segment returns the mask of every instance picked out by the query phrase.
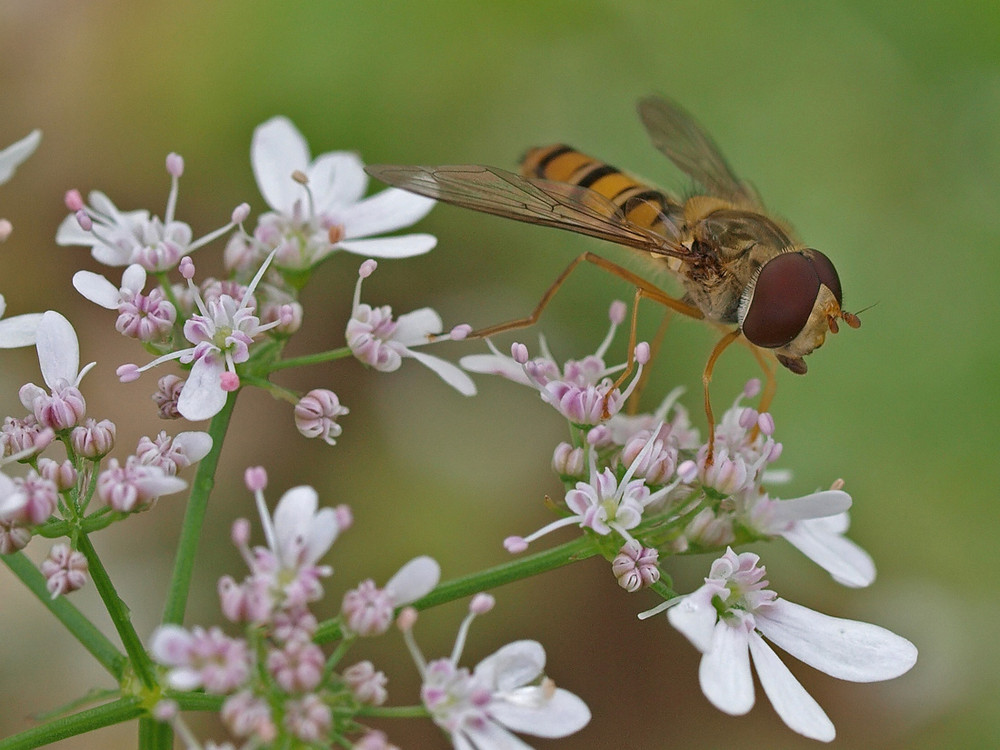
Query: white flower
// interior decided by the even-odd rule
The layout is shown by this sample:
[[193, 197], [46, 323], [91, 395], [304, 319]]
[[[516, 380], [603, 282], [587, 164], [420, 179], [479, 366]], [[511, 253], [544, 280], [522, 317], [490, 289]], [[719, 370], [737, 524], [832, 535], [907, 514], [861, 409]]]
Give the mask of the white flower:
[[126, 266], [139, 262], [151, 270], [167, 270], [174, 267], [181, 258], [192, 250], [192, 230], [188, 224], [170, 219], [165, 222], [144, 209], [125, 212], [119, 210], [107, 195], [96, 190], [89, 193], [89, 208], [84, 209], [93, 225], [88, 229], [83, 228], [76, 213], [68, 214], [57, 229], [56, 242], [62, 246], [89, 246], [95, 260], [109, 266]]
[[83, 377], [97, 363], [91, 362], [81, 370], [79, 366], [79, 344], [74, 328], [65, 317], [54, 311], [48, 311], [42, 314], [37, 330], [35, 343], [41, 372], [49, 391], [33, 384], [26, 384], [19, 390], [19, 397], [25, 408], [32, 411], [39, 422], [56, 430], [71, 428], [82, 418], [86, 403], [79, 391], [79, 385]]
[[748, 712], [755, 702], [750, 666], [752, 661], [765, 693], [781, 718], [791, 729], [813, 739], [830, 742], [836, 736], [832, 722], [777, 656], [764, 637], [807, 664], [834, 677], [859, 683], [892, 679], [908, 671], [916, 663], [917, 651], [910, 641], [872, 624], [827, 616], [780, 598], [766, 588], [765, 571], [753, 553], [736, 554], [730, 549], [713, 563], [710, 575], [702, 587], [680, 599], [667, 610], [669, 621], [703, 653], [698, 676], [704, 694], [718, 709], [735, 716]]
[[362, 281], [374, 271], [377, 265], [374, 260], [369, 259], [361, 265], [355, 292], [351, 317], [347, 324], [345, 334], [348, 345], [357, 359], [381, 372], [392, 372], [399, 368], [403, 358], [412, 358], [426, 366], [463, 395], [470, 396], [476, 393], [475, 383], [460, 368], [438, 357], [417, 351], [414, 347], [431, 343], [442, 338], [443, 323], [437, 312], [430, 308], [422, 308], [393, 319], [390, 306], [373, 307], [360, 301]]
[[256, 239], [266, 247], [279, 247], [278, 263], [284, 267], [308, 268], [338, 249], [370, 257], [399, 258], [423, 254], [435, 247], [436, 239], [429, 234], [411, 234], [385, 238], [372, 236], [406, 227], [424, 217], [434, 205], [434, 201], [393, 187], [363, 199], [368, 182], [361, 160], [351, 152], [328, 152], [311, 161], [308, 143], [289, 119], [275, 116], [255, 129], [251, 149], [251, 162], [259, 189], [273, 212], [260, 216]]
[[41, 140], [41, 131], [36, 129], [27, 136], [0, 151], [0, 184], [6, 183], [14, 174], [18, 166], [22, 163], [34, 152]]
[[[35, 344], [37, 330], [43, 314], [39, 313], [30, 313], [11, 317], [0, 321], [0, 348], [17, 348]], [[0, 318], [2, 318], [6, 308], [5, 298], [0, 294]]]
[[283, 569], [292, 571], [313, 566], [328, 551], [339, 534], [340, 529], [334, 508], [323, 508], [318, 510], [318, 494], [311, 486], [298, 486], [285, 492], [276, 507], [272, 518], [267, 512], [266, 507], [258, 507], [269, 547]]
[[470, 604], [470, 611], [462, 623], [451, 656], [426, 663], [417, 646], [411, 630], [416, 617], [416, 610], [404, 610], [399, 621], [406, 642], [422, 675], [421, 699], [436, 723], [448, 732], [456, 750], [531, 750], [512, 731], [547, 738], [561, 738], [577, 732], [589, 722], [591, 715], [585, 703], [573, 693], [557, 687], [544, 673], [545, 653], [541, 644], [527, 639], [511, 643], [482, 660], [473, 671], [458, 666], [466, 635], [473, 618], [492, 609], [493, 598], [479, 593]]
[[123, 383], [136, 380], [141, 373], [164, 362], [176, 359], [183, 363], [194, 363], [177, 401], [177, 411], [188, 420], [197, 421], [213, 417], [224, 407], [229, 392], [236, 390], [240, 385], [236, 365], [247, 361], [250, 356], [249, 348], [261, 334], [281, 324], [281, 319], [263, 325], [257, 316], [253, 294], [273, 257], [273, 253], [267, 257], [239, 301], [227, 293], [205, 300], [191, 281], [194, 269], [189, 257], [181, 265], [198, 311], [185, 322], [184, 335], [193, 346], [166, 354], [141, 367], [131, 364], [122, 365], [116, 372]]

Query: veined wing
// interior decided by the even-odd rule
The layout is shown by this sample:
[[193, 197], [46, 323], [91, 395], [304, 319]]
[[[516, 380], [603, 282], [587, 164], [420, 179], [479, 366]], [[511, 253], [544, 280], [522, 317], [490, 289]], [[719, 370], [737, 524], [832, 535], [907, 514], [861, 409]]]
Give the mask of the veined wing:
[[651, 96], [639, 100], [637, 107], [641, 119], [655, 147], [664, 154], [680, 169], [705, 188], [712, 195], [738, 203], [760, 206], [760, 200], [752, 186], [738, 178], [733, 172], [712, 139], [694, 119], [676, 103], [659, 96]]
[[479, 165], [413, 166], [372, 165], [365, 168], [370, 175], [388, 184], [447, 203], [524, 222], [558, 228], [663, 255], [684, 258], [690, 257], [691, 251], [662, 235], [629, 221], [623, 212], [609, 200], [595, 191], [570, 184], [535, 178], [528, 178], [497, 168]]

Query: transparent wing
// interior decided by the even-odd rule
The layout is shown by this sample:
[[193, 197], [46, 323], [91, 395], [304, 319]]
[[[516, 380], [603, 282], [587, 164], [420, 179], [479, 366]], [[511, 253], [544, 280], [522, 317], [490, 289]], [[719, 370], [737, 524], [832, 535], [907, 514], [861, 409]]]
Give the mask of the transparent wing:
[[736, 177], [712, 139], [693, 118], [677, 104], [661, 96], [651, 96], [639, 100], [637, 107], [641, 119], [655, 147], [664, 154], [679, 168], [715, 196], [736, 202], [760, 206], [760, 200], [752, 186]]
[[415, 166], [371, 165], [365, 169], [372, 176], [388, 184], [447, 203], [524, 222], [558, 228], [663, 255], [685, 258], [690, 257], [690, 251], [660, 234], [629, 221], [621, 210], [605, 197], [592, 190], [564, 183], [525, 177], [501, 169], [477, 165]]

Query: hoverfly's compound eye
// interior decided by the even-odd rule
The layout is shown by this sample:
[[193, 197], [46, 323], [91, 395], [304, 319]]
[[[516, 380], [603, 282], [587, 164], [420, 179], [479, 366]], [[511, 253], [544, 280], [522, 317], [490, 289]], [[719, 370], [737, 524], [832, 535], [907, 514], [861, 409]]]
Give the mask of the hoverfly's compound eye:
[[[755, 282], [745, 295], [740, 306], [742, 317], [740, 323], [742, 332], [751, 343], [766, 348], [776, 348], [789, 344], [803, 329], [810, 316], [819, 292], [820, 278], [813, 262], [800, 252], [788, 252], [775, 257], [762, 266]], [[833, 266], [827, 262], [831, 271]]]
[[807, 252], [814, 266], [821, 283], [829, 288], [837, 301], [838, 305], [843, 305], [841, 284], [836, 270], [829, 258], [824, 254], [817, 250], [810, 248]]

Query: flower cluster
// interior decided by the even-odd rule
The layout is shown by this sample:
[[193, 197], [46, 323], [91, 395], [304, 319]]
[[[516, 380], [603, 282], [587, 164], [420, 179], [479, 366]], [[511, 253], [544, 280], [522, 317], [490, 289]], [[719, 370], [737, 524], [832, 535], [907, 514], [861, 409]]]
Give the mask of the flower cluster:
[[[315, 490], [300, 486], [286, 492], [270, 515], [262, 493], [267, 479], [261, 468], [247, 470], [247, 486], [254, 492], [267, 545], [249, 548], [250, 522], [238, 519], [233, 528], [233, 539], [251, 571], [240, 584], [227, 575], [218, 582], [221, 607], [227, 619], [246, 628], [242, 637], [229, 637], [219, 628], [160, 626], [152, 637], [151, 652], [167, 670], [167, 685], [177, 691], [201, 690], [226, 697], [220, 712], [229, 733], [252, 746], [300, 742], [328, 745], [336, 738], [361, 734], [361, 747], [378, 739], [353, 718], [362, 707], [379, 707], [387, 701], [387, 677], [366, 660], [341, 668], [339, 661], [356, 638], [385, 634], [401, 607], [405, 633], [423, 677], [422, 699], [429, 713], [455, 737], [508, 735], [501, 725], [544, 736], [563, 736], [583, 727], [590, 715], [581, 700], [545, 680], [537, 686], [544, 664], [544, 651], [533, 641], [513, 644], [481, 664], [472, 675], [456, 666], [470, 619], [463, 624], [453, 657], [427, 665], [415, 649], [410, 631], [416, 611], [404, 607], [432, 590], [441, 576], [436, 561], [421, 556], [404, 565], [382, 588], [369, 579], [345, 593], [338, 625], [342, 643], [329, 658], [318, 643], [317, 620], [308, 607], [323, 595], [322, 579], [331, 575], [332, 569], [319, 563], [341, 531], [352, 523], [347, 506], [319, 509]], [[159, 714], [180, 724], [179, 716], [167, 705]], [[454, 700], [466, 701], [471, 707], [460, 712], [451, 705]], [[493, 747], [492, 741], [477, 741], [476, 747]], [[479, 599], [474, 599], [474, 610], [484, 612]]]
[[[671, 619], [705, 655], [701, 671], [702, 688], [714, 705], [732, 714], [745, 713], [754, 703], [746, 650], [750, 649], [766, 692], [787, 724], [801, 734], [828, 741], [835, 735], [832, 724], [770, 651], [760, 633], [808, 663], [834, 676], [861, 681], [892, 679], [911, 668], [917, 654], [911, 643], [873, 625], [836, 620], [785, 602], [766, 590], [756, 555], [736, 557], [729, 545], [776, 538], [786, 539], [845, 586], [860, 587], [873, 583], [876, 568], [867, 553], [845, 537], [851, 500], [839, 481], [830, 489], [791, 499], [773, 498], [768, 487], [788, 480], [788, 473], [774, 468], [783, 451], [776, 439], [774, 418], [744, 403], [760, 392], [760, 381], [750, 381], [718, 422], [712, 447], [701, 440], [674, 390], [653, 413], [633, 414], [623, 410], [636, 380], [623, 391], [606, 376], [619, 368], [606, 368], [603, 358], [623, 314], [617, 303], [610, 308], [611, 330], [594, 354], [559, 365], [542, 340], [543, 356], [530, 360], [522, 344], [514, 344], [510, 358], [490, 346], [492, 354], [465, 356], [460, 363], [470, 370], [495, 374], [533, 388], [569, 422], [570, 440], [555, 447], [551, 464], [567, 488], [561, 503], [555, 503], [561, 517], [529, 535], [505, 538], [505, 548], [515, 554], [554, 530], [574, 525], [589, 535], [606, 557], [620, 586], [630, 593], [650, 586], [667, 600], [642, 617], [667, 609]], [[661, 584], [663, 555], [724, 551], [705, 587], [683, 598]], [[796, 644], [776, 633], [774, 619], [782, 618], [784, 633], [799, 632]], [[633, 354], [640, 368], [649, 355], [641, 343]], [[731, 580], [725, 571], [741, 566], [747, 570]], [[884, 650], [881, 661], [870, 658], [872, 647]]]
[[[291, 365], [280, 358], [285, 341], [301, 327], [304, 311], [297, 297], [316, 265], [337, 251], [387, 258], [406, 258], [432, 250], [437, 240], [426, 233], [376, 237], [422, 219], [434, 202], [394, 188], [365, 198], [368, 180], [359, 157], [349, 152], [331, 152], [311, 160], [305, 139], [286, 118], [276, 117], [256, 128], [251, 147], [251, 163], [261, 193], [272, 210], [260, 216], [252, 233], [243, 227], [251, 212], [248, 203], [238, 205], [225, 225], [195, 240], [190, 226], [176, 217], [180, 178], [185, 168], [182, 157], [170, 153], [165, 164], [172, 183], [163, 219], [145, 210], [122, 211], [101, 191], [92, 191], [86, 203], [77, 190], [67, 192], [66, 203], [71, 212], [58, 228], [57, 243], [89, 247], [93, 258], [107, 266], [124, 267], [120, 282], [90, 271], [78, 271], [73, 286], [90, 301], [117, 313], [116, 331], [140, 342], [157, 356], [145, 365], [123, 364], [116, 371], [123, 382], [133, 381], [153, 367], [175, 360], [187, 371], [184, 380], [174, 375], [162, 377], [155, 397], [161, 416], [200, 421], [220, 413], [230, 394], [245, 384], [245, 377], [296, 404], [295, 421], [301, 433], [333, 443], [342, 430], [336, 420], [348, 411], [331, 390], [315, 389], [302, 397], [266, 382], [269, 373]], [[465, 396], [476, 392], [470, 378], [454, 365], [413, 348], [444, 338], [461, 338], [469, 327], [460, 325], [444, 337], [441, 318], [428, 307], [393, 320], [390, 307], [361, 304], [359, 282], [343, 348], [309, 358], [312, 363], [352, 356], [384, 373], [397, 369], [403, 356], [424, 363]], [[207, 277], [196, 284], [192, 253], [231, 232], [224, 254], [229, 278]], [[360, 278], [368, 277], [376, 266], [373, 260], [362, 263]], [[169, 282], [170, 272], [180, 273], [181, 282]]]
[[[10, 554], [25, 547], [33, 535], [67, 522], [85, 527], [150, 508], [159, 497], [182, 491], [188, 483], [176, 475], [178, 471], [201, 460], [212, 447], [212, 439], [204, 432], [184, 432], [170, 438], [166, 432], [141, 439], [135, 452], [123, 459], [107, 458], [115, 446], [116, 426], [111, 420], [88, 417], [86, 400], [81, 389], [83, 377], [95, 364], [80, 367], [78, 338], [71, 324], [58, 313], [50, 311], [40, 316], [34, 335], [44, 387], [29, 382], [18, 391], [26, 414], [6, 417], [0, 431], [1, 464], [20, 461], [31, 466], [24, 476], [12, 477], [0, 471], [0, 553]], [[53, 598], [79, 588], [85, 584], [88, 565], [83, 553], [58, 543], [41, 569]], [[54, 458], [44, 454], [56, 446], [63, 446], [65, 458]]]

